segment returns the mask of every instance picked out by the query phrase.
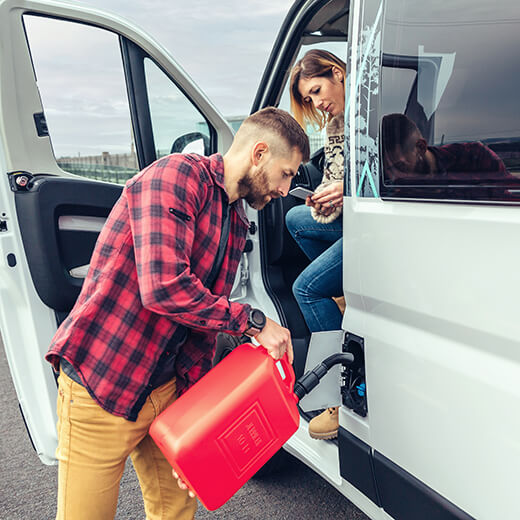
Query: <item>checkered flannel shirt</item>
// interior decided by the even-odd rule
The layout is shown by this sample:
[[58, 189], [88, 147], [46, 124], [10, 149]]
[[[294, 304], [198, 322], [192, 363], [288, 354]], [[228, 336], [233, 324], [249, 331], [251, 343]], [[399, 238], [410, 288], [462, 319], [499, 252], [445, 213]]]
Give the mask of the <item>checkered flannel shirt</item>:
[[[175, 374], [179, 396], [210, 369], [216, 335], [219, 331], [237, 335], [246, 329], [250, 306], [228, 301], [246, 238], [248, 223], [241, 199], [231, 205], [229, 238], [222, 266], [211, 292], [203, 284], [213, 266], [219, 243], [224, 200], [228, 202], [224, 187], [223, 158], [218, 153], [208, 158], [193, 154], [187, 155], [175, 154], [160, 159], [128, 181], [99, 236], [91, 261], [90, 268], [75, 306], [56, 332], [46, 358], [57, 370], [61, 356], [72, 364], [86, 388], [99, 405], [112, 414], [135, 420], [153, 386], [154, 373], [160, 372], [160, 364], [175, 355]], [[170, 339], [180, 324], [191, 330], [186, 341], [180, 348], [172, 348]]]

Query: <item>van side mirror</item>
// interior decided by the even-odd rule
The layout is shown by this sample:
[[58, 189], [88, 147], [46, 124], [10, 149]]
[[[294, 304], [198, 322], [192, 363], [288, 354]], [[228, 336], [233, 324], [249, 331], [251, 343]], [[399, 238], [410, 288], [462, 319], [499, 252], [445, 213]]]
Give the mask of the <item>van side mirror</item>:
[[179, 137], [173, 142], [170, 153], [189, 153], [191, 152], [198, 153], [202, 155], [208, 155], [211, 153], [210, 146], [210, 140], [207, 136], [199, 132], [190, 132]]

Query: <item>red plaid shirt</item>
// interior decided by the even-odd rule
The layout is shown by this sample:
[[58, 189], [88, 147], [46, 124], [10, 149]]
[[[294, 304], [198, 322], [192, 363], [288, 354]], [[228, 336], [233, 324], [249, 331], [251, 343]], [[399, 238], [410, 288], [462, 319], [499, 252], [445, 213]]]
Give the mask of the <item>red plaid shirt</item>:
[[[182, 393], [210, 369], [217, 331], [237, 335], [246, 329], [250, 306], [228, 300], [245, 242], [248, 224], [241, 199], [231, 205], [229, 241], [220, 272], [211, 291], [202, 285], [214, 263], [221, 233], [221, 224], [225, 194], [222, 156], [217, 154], [210, 157], [174, 154], [160, 159], [128, 181], [99, 236], [91, 261], [90, 268], [75, 306], [56, 332], [46, 358], [57, 370], [61, 356], [73, 365], [90, 394], [104, 409], [113, 414], [134, 420], [153, 386], [151, 378], [161, 363], [174, 356], [178, 395]], [[180, 324], [190, 329], [187, 341], [175, 352], [168, 342]]]

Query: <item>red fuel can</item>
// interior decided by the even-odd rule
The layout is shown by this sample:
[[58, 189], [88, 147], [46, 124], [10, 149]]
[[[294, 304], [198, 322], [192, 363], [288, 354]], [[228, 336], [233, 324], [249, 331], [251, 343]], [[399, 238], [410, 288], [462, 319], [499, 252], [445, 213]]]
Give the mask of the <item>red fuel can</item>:
[[294, 372], [286, 357], [276, 362], [263, 347], [255, 347], [248, 343], [239, 346], [155, 419], [150, 429], [150, 434], [173, 468], [208, 510], [214, 510], [221, 506], [275, 454], [297, 429], [299, 424], [298, 399], [293, 390], [295, 379]]

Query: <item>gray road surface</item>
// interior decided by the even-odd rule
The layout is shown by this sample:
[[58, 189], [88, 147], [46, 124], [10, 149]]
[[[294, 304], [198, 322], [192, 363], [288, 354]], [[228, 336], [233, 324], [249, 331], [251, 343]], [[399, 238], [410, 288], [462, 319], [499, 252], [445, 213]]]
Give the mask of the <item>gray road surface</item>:
[[[201, 505], [196, 516], [196, 520], [292, 520], [296, 519], [311, 520], [345, 519], [350, 520], [369, 520], [333, 488], [296, 459], [292, 459], [284, 470], [268, 478], [249, 481], [226, 505], [214, 512], [209, 512]], [[39, 520], [54, 519], [55, 513], [57, 467], [44, 465], [40, 462], [31, 445], [20, 414], [3, 347], [0, 342], [0, 520]], [[144, 510], [138, 482], [130, 462], [123, 477], [116, 519], [144, 519]]]

